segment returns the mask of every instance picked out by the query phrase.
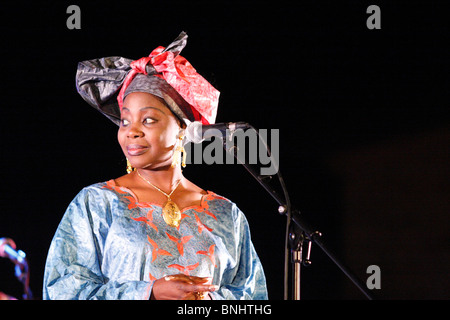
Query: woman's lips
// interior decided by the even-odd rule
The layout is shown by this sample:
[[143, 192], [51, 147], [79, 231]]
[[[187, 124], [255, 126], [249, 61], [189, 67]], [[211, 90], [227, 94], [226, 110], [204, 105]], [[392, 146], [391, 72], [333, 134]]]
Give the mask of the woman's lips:
[[133, 156], [138, 156], [144, 153], [148, 150], [148, 147], [140, 145], [128, 145], [127, 147], [127, 151], [128, 155]]

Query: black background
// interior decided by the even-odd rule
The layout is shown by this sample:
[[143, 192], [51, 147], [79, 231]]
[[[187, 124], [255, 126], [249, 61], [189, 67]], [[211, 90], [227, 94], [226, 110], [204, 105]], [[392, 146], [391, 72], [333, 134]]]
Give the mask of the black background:
[[[156, 46], [167, 45], [183, 30], [190, 37], [182, 55], [221, 92], [217, 122], [246, 121], [259, 129], [280, 129], [280, 167], [293, 203], [308, 221], [322, 232], [330, 248], [365, 282], [367, 266], [374, 264], [381, 267], [381, 289], [373, 293], [383, 299], [449, 299], [450, 285], [448, 278], [449, 250], [449, 115], [449, 23], [444, 1], [280, 1], [164, 1], [80, 2], [58, 1], [0, 4], [1, 157], [0, 236], [14, 239], [18, 247], [27, 253], [31, 270], [31, 287], [36, 299], [41, 299], [43, 269], [48, 248], [57, 226], [68, 204], [84, 186], [125, 174], [125, 161], [116, 139], [117, 127], [81, 99], [75, 90], [75, 72], [78, 61], [114, 55], [135, 59], [148, 55]], [[183, 173], [203, 189], [212, 190], [234, 201], [245, 212], [250, 224], [254, 243], [265, 269], [270, 299], [282, 299], [285, 218], [277, 214], [278, 205], [240, 165], [189, 165]], [[302, 269], [302, 298], [307, 299], [365, 299], [317, 246], [313, 246], [311, 267]], [[7, 259], [0, 259], [0, 291], [20, 298], [22, 288], [14, 277], [12, 264]], [[68, 30], [66, 7], [75, 3], [81, 8], [81, 30]], [[366, 8], [373, 3], [381, 8], [381, 30], [368, 30]]]

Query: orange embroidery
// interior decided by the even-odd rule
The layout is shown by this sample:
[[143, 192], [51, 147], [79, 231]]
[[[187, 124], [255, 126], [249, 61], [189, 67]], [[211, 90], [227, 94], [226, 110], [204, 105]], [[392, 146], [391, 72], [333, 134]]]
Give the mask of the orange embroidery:
[[182, 255], [183, 257], [184, 253], [184, 244], [188, 242], [193, 236], [192, 235], [188, 236], [181, 237], [180, 239], [170, 235], [170, 234], [166, 232], [166, 234], [169, 238], [169, 239], [173, 241], [177, 244], [177, 248], [181, 256]]
[[181, 219], [182, 221], [185, 217], [186, 218], [190, 216], [182, 213], [181, 214], [180, 224], [175, 228], [179, 231], [179, 229], [181, 225]]
[[140, 217], [136, 218], [130, 217], [134, 220], [140, 222], [142, 222], [148, 225], [157, 231], [159, 231], [158, 230], [157, 226], [153, 223], [153, 209], [150, 209], [148, 212], [146, 217]]
[[195, 211], [199, 213], [203, 212], [205, 214], [210, 216], [216, 220], [217, 220], [217, 217], [210, 211], [209, 210], [209, 206], [208, 201], [211, 201], [216, 199], [221, 200], [227, 200], [226, 198], [219, 196], [214, 193], [210, 192], [208, 192], [208, 194], [204, 196], [204, 201], [203, 199], [201, 208], [194, 208]]
[[205, 194], [205, 199], [210, 201], [216, 199], [220, 200], [224, 200], [228, 201], [229, 200], [216, 194], [212, 192], [209, 192], [206, 196]]
[[205, 209], [204, 212], [206, 214], [212, 217], [216, 220], [217, 220], [216, 216], [211, 212]]
[[152, 246], [153, 247], [152, 254], [152, 261], [153, 263], [156, 259], [158, 255], [160, 255], [173, 256], [167, 251], [159, 248], [155, 241], [154, 241], [148, 236], [147, 235], [148, 240]]
[[205, 205], [201, 208], [194, 208], [195, 211], [199, 213], [203, 212], [208, 215], [210, 216], [216, 220], [218, 219], [216, 217], [212, 212], [208, 211], [209, 207], [209, 206], [206, 202]]
[[216, 267], [217, 267], [215, 262], [215, 258], [214, 253], [215, 246], [214, 244], [210, 246], [208, 251], [197, 251], [197, 254], [200, 254], [205, 255], [209, 257], [211, 261], [215, 268]]
[[154, 281], [158, 279], [155, 277], [150, 273], [149, 274], [149, 279], [150, 281]]
[[150, 208], [152, 207], [151, 204], [145, 203], [138, 203], [134, 197], [130, 195], [126, 196], [123, 197], [127, 199], [128, 199], [130, 203], [128, 206], [128, 210], [129, 208], [130, 210], [138, 207], [141, 208]]
[[120, 187], [117, 187], [115, 184], [114, 180], [108, 180], [105, 185], [100, 188], [104, 188], [115, 191], [120, 194], [126, 194], [128, 193], [120, 189]]
[[130, 196], [125, 196], [124, 198], [128, 199], [130, 203], [128, 206], [128, 209], [133, 209], [137, 207], [136, 200], [135, 201], [134, 197]]
[[189, 275], [189, 271], [191, 271], [198, 267], [199, 263], [198, 261], [196, 264], [187, 266], [185, 267], [177, 264], [173, 264], [168, 266], [170, 268], [175, 268], [181, 272], [182, 272], [186, 275]]
[[194, 213], [195, 219], [197, 223], [198, 228], [198, 232], [201, 234], [204, 229], [206, 229], [211, 232], [214, 229], [212, 229], [208, 227], [204, 224], [202, 223], [200, 219], [194, 211]]

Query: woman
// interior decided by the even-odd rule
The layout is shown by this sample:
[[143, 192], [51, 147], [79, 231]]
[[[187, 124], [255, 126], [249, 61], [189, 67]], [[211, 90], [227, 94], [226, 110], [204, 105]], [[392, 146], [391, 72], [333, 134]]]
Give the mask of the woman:
[[182, 173], [185, 137], [184, 130], [193, 120], [206, 124], [215, 122], [219, 93], [179, 54], [186, 44], [187, 35], [182, 33], [168, 48], [158, 47], [147, 57], [134, 61], [119, 56], [80, 62], [77, 73], [77, 88], [82, 97], [119, 126], [118, 141], [128, 161], [129, 174], [84, 188], [70, 204], [57, 230], [50, 247], [45, 268], [43, 299], [267, 299], [265, 275], [252, 243], [246, 218], [234, 203], [210, 191], [206, 191], [186, 179]]

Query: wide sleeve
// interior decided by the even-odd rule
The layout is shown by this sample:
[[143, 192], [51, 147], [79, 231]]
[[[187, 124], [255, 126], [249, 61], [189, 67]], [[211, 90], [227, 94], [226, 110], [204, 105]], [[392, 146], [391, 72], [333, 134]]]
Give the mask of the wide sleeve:
[[151, 291], [152, 282], [140, 281], [131, 281], [119, 283], [115, 281], [111, 281], [102, 274], [102, 268], [103, 246], [111, 218], [111, 204], [104, 198], [99, 190], [85, 188], [76, 196], [67, 209], [59, 225], [49, 248], [44, 274], [43, 295], [43, 300], [71, 300], [78, 299], [82, 300], [93, 299], [109, 300], [122, 299], [127, 300], [148, 299]]
[[[262, 265], [252, 242], [251, 239], [250, 229], [245, 215], [238, 209], [236, 205], [233, 205], [232, 212], [234, 217], [233, 230], [228, 239], [228, 250], [232, 252], [236, 262], [234, 266], [225, 271], [222, 278], [219, 291], [211, 293], [213, 299], [242, 300], [267, 300], [268, 296], [265, 276]], [[230, 250], [231, 243], [233, 248]]]

